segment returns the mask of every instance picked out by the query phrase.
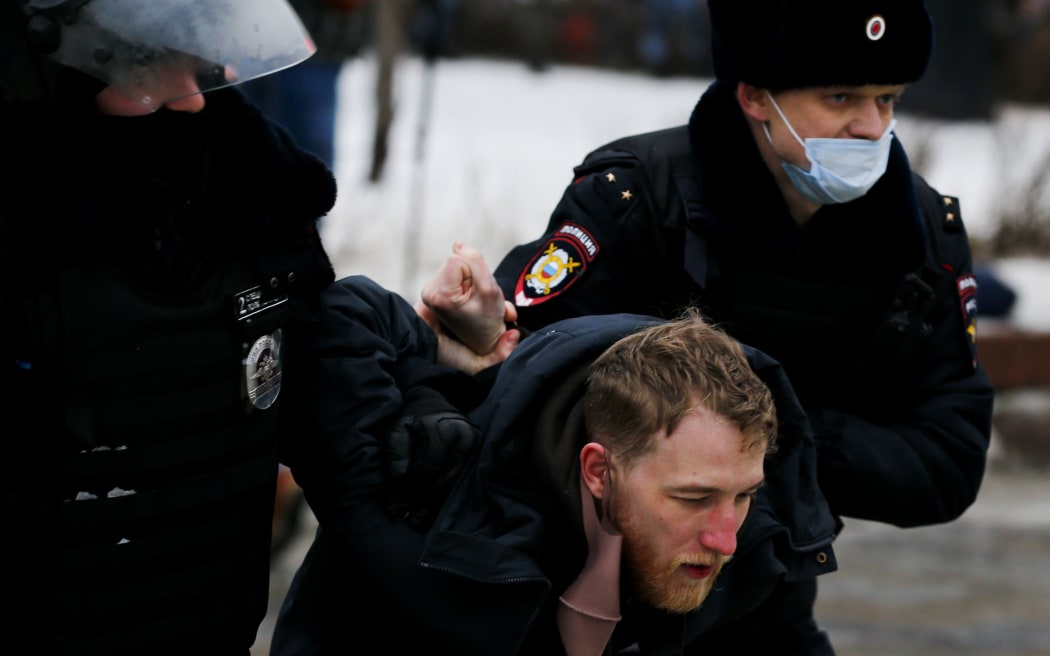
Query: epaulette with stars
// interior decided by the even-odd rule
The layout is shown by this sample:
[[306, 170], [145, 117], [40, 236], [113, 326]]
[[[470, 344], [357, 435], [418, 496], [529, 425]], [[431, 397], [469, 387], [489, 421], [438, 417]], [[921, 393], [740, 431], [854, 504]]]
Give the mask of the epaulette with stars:
[[[977, 364], [976, 350], [978, 309], [977, 304], [977, 290], [978, 282], [973, 272], [958, 275], [955, 280], [956, 293], [972, 361], [972, 366], [976, 368]], [[943, 212], [942, 227], [946, 233], [959, 233], [963, 232], [963, 227], [958, 198], [953, 196], [942, 195], [940, 203]]]
[[603, 168], [579, 175], [574, 179], [574, 184], [580, 184], [592, 179], [598, 182], [598, 186], [596, 190], [604, 196], [611, 195], [613, 201], [617, 199], [625, 203], [622, 207], [626, 208], [630, 202], [635, 199], [636, 194], [628, 180], [630, 176], [626, 175], [627, 170], [617, 167], [612, 168]]
[[959, 198], [952, 196], [942, 195], [943, 222], [942, 225], [945, 230], [951, 232], [957, 232], [962, 230], [962, 222], [959, 207]]
[[[564, 292], [580, 279], [600, 252], [599, 242], [592, 233], [584, 226], [572, 221], [570, 217], [555, 228], [553, 232], [527, 262], [519, 275], [515, 286], [514, 303], [520, 307], [536, 305], [552, 299]], [[630, 178], [626, 169], [614, 167], [596, 168], [575, 177], [574, 184], [579, 188], [578, 192], [595, 197], [608, 207], [612, 216], [619, 216], [627, 212], [636, 202], [637, 194], [630, 184], [623, 182]]]

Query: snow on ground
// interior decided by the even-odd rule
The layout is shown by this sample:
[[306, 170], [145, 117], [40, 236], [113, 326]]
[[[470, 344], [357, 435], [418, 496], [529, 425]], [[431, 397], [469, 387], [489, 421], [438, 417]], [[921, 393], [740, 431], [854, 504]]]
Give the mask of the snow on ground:
[[[644, 75], [557, 65], [539, 73], [518, 62], [475, 59], [441, 61], [429, 74], [418, 58], [402, 59], [395, 74], [395, 118], [390, 134], [390, 149], [382, 180], [374, 185], [366, 180], [371, 161], [375, 98], [375, 61], [367, 57], [347, 63], [341, 82], [336, 169], [340, 187], [339, 203], [324, 223], [324, 237], [340, 275], [363, 273], [414, 301], [423, 282], [450, 251], [454, 240], [464, 240], [481, 250], [493, 266], [509, 247], [538, 237], [565, 186], [571, 182], [572, 168], [592, 149], [617, 137], [683, 123], [709, 80], [686, 78], [659, 79]], [[942, 192], [960, 197], [963, 216], [971, 236], [989, 235], [1002, 209], [1028, 196], [1027, 185], [1050, 170], [1050, 110], [1006, 106], [994, 122], [938, 122], [900, 114], [897, 131], [916, 167]], [[1050, 262], [1038, 257], [997, 261], [999, 273], [1020, 292], [1013, 319], [1026, 327], [1050, 329], [1050, 303], [1044, 290], [1050, 282]], [[432, 84], [421, 158], [416, 154], [427, 74]]]

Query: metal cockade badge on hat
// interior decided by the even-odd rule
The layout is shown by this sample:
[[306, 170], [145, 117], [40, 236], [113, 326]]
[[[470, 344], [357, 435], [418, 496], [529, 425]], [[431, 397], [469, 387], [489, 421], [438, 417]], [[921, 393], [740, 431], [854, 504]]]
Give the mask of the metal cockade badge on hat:
[[886, 28], [885, 19], [880, 15], [875, 15], [868, 19], [866, 26], [866, 34], [869, 40], [876, 41], [880, 39], [884, 36]]

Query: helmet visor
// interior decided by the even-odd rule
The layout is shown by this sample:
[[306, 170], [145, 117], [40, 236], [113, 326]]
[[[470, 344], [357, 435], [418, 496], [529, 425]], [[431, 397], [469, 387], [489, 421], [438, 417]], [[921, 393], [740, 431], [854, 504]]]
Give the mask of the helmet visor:
[[154, 109], [176, 99], [253, 79], [294, 65], [310, 57], [317, 50], [294, 10], [283, 0], [89, 0], [63, 19], [59, 48], [50, 56], [60, 63], [95, 77], [133, 101]]

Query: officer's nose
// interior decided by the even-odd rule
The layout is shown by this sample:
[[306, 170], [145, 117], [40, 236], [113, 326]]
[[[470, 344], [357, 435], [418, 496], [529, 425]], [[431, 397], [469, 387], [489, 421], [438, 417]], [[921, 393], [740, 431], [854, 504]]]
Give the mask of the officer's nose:
[[173, 111], [196, 113], [204, 109], [205, 101], [193, 67], [173, 64], [163, 69], [146, 84], [138, 87], [119, 90], [113, 86], [106, 87], [96, 97], [96, 104], [103, 113], [121, 116], [139, 116], [151, 113], [163, 106]]
[[850, 136], [854, 138], [862, 138], [872, 140], [877, 140], [882, 136], [892, 117], [884, 115], [876, 101], [873, 99], [860, 106], [849, 127]]
[[203, 94], [199, 90], [194, 93], [165, 103], [165, 107], [173, 111], [196, 113], [202, 110], [205, 105], [205, 99]]

